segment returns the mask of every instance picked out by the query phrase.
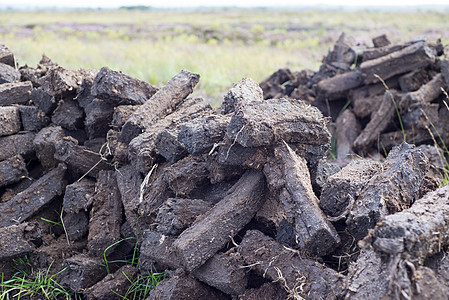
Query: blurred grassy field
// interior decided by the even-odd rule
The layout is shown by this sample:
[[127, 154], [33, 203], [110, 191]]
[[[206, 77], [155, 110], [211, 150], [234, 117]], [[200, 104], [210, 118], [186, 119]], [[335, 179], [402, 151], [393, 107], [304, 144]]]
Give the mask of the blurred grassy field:
[[426, 35], [431, 42], [441, 37], [444, 44], [449, 44], [449, 13], [435, 12], [402, 12], [344, 11], [285, 11], [261, 9], [217, 9], [200, 11], [160, 10], [141, 11], [130, 10], [41, 11], [29, 12], [0, 11], [0, 43], [4, 43], [15, 53], [20, 65], [35, 66], [44, 53], [54, 61], [67, 68], [76, 69], [81, 68], [98, 69], [105, 65], [156, 85], [161, 86], [182, 68], [202, 74], [198, 90], [212, 102], [218, 102], [233, 83], [244, 77], [250, 77], [257, 81], [261, 81], [279, 68], [288, 67], [295, 72], [305, 68], [317, 69], [322, 58], [332, 46], [341, 32], [349, 33], [358, 41], [369, 44], [372, 37], [386, 33], [392, 42], [401, 42]]

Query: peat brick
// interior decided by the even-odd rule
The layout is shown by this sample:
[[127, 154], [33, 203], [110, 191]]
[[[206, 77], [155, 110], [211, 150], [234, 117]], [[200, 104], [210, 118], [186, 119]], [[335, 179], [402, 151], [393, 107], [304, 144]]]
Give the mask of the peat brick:
[[6, 83], [0, 84], [0, 106], [5, 106], [13, 104], [22, 104], [26, 103], [30, 100], [30, 96], [32, 88], [31, 82], [27, 81], [26, 82], [22, 82]]
[[378, 79], [374, 76], [375, 74], [384, 80], [386, 80], [396, 75], [404, 73], [428, 66], [435, 61], [436, 52], [424, 42], [418, 42], [399, 50], [372, 60], [366, 60], [366, 55], [360, 66], [360, 70], [364, 77], [364, 83], [367, 84], [378, 82]]
[[7, 83], [11, 83], [16, 82], [20, 80], [20, 72], [13, 67], [4, 63], [0, 63], [0, 84]]
[[58, 166], [40, 178], [24, 191], [0, 206], [0, 211], [2, 211], [0, 218], [0, 228], [3, 227], [12, 225], [26, 221], [30, 217], [37, 212], [43, 207], [57, 197], [63, 194], [65, 187], [65, 182], [63, 178], [66, 171], [66, 166], [63, 164], [59, 164]]
[[127, 290], [130, 286], [138, 273], [138, 269], [133, 266], [129, 265], [124, 265], [113, 274], [109, 274], [100, 281], [91, 287], [86, 290], [84, 294], [87, 295], [87, 299], [92, 300], [120, 300], [124, 298], [122, 296], [126, 294]]
[[22, 106], [18, 106], [20, 113], [24, 132], [25, 131], [38, 131], [49, 124], [50, 120], [42, 110], [35, 106], [24, 106], [20, 105]]
[[15, 62], [15, 58], [14, 55], [6, 45], [0, 44], [0, 63], [1, 63], [14, 67], [16, 66]]
[[35, 133], [29, 132], [24, 132], [26, 133], [21, 133], [4, 137], [0, 137], [0, 161], [4, 160], [16, 155], [21, 155], [24, 157], [30, 157], [34, 152], [34, 146], [33, 141], [36, 135]]
[[183, 70], [168, 81], [166, 85], [159, 90], [147, 101], [138, 108], [131, 116], [123, 126], [121, 133], [121, 141], [128, 143], [134, 138], [151, 127], [154, 123], [162, 119], [173, 111], [178, 104], [190, 94], [192, 93], [193, 89], [199, 81], [199, 74], [192, 73], [186, 70]]
[[104, 255], [110, 255], [113, 250], [117, 245], [113, 246], [110, 246], [120, 240], [120, 231], [122, 220], [123, 207], [120, 197], [120, 192], [117, 186], [116, 179], [116, 175], [115, 171], [100, 171], [97, 178], [96, 189], [95, 187], [96, 193], [93, 197], [93, 206], [90, 215], [88, 242], [89, 255], [96, 257], [101, 257]]
[[71, 257], [65, 260], [62, 265], [64, 268], [63, 270], [56, 278], [59, 284], [75, 292], [80, 293], [86, 289], [92, 286], [103, 278], [107, 275], [103, 260], [89, 257], [83, 254], [82, 254]]
[[366, 183], [349, 214], [346, 224], [348, 225], [348, 229], [355, 239], [359, 240], [368, 234], [368, 230], [374, 227], [381, 217], [401, 211], [406, 208], [410, 207], [413, 202], [419, 198], [420, 194], [420, 190], [423, 186], [425, 176], [430, 167], [428, 159], [420, 150], [404, 142], [390, 151], [388, 157], [382, 165], [381, 169]]
[[220, 108], [220, 110], [222, 115], [233, 113], [239, 106], [249, 102], [263, 100], [263, 92], [261, 88], [258, 83], [253, 80], [249, 78], [243, 78], [233, 86], [225, 96]]
[[226, 197], [218, 203], [210, 210], [197, 219], [195, 223], [178, 237], [173, 244], [175, 251], [180, 258], [184, 267], [188, 270], [192, 271], [200, 266], [210, 258], [220, 249], [251, 220], [263, 203], [264, 186], [265, 182], [263, 174], [260, 172], [251, 170], [244, 173], [240, 180], [233, 186]]
[[0, 188], [16, 182], [20, 181], [23, 177], [28, 176], [28, 171], [27, 171], [25, 163], [23, 159], [19, 154], [1, 162], [0, 160]]
[[51, 126], [44, 128], [37, 133], [33, 141], [37, 157], [43, 166], [48, 170], [49, 170], [57, 166], [58, 162], [54, 157], [56, 150], [56, 145], [65, 135], [63, 130], [60, 126], [56, 127]]
[[[343, 282], [344, 276], [316, 261], [305, 257], [295, 250], [288, 248], [268, 237], [259, 231], [255, 230], [248, 230], [237, 249], [244, 260], [246, 265], [251, 266], [255, 270], [257, 274], [273, 281], [278, 281], [282, 278], [284, 286], [290, 290], [294, 290], [307, 299], [334, 299], [335, 296], [341, 294], [343, 290]], [[300, 285], [303, 289], [296, 289]]]
[[193, 120], [182, 125], [178, 135], [178, 139], [185, 147], [188, 152], [193, 155], [197, 155], [209, 152], [215, 144], [223, 140], [223, 139], [226, 134], [227, 128], [231, 118], [231, 116], [213, 115], [214, 114], [203, 117], [200, 117]]
[[0, 107], [0, 137], [2, 136], [11, 135], [16, 133], [20, 131], [21, 127], [21, 122], [19, 109], [17, 107], [9, 106]]
[[316, 145], [328, 144], [330, 140], [330, 134], [326, 127], [326, 120], [318, 109], [306, 104], [299, 100], [290, 101], [286, 99], [274, 99], [265, 101], [251, 102], [241, 107], [233, 114], [227, 130], [227, 135], [244, 147], [251, 147], [268, 146], [273, 144], [282, 140], [286, 142]]
[[136, 79], [117, 71], [112, 70], [107, 67], [102, 67], [93, 80], [92, 91], [92, 95], [97, 98], [107, 101], [115, 106], [123, 104], [130, 105], [139, 105], [144, 103], [156, 93], [158, 89], [149, 83]]

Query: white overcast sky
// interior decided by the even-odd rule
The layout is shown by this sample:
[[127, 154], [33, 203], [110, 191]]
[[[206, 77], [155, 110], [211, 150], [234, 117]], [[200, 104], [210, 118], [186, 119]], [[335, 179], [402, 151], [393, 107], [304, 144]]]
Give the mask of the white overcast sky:
[[3, 8], [14, 6], [45, 7], [86, 7], [95, 8], [100, 7], [107, 8], [111, 8], [123, 6], [142, 5], [157, 7], [184, 7], [207, 6], [240, 6], [244, 7], [265, 6], [287, 6], [322, 5], [366, 6], [403, 6], [426, 5], [449, 5], [449, 0], [378, 0], [374, 1], [358, 0], [320, 0], [316, 1], [304, 0], [217, 0], [167, 0], [163, 1], [157, 0], [132, 0], [128, 1], [120, 0], [73, 0], [69, 1], [59, 0], [0, 0], [0, 7]]

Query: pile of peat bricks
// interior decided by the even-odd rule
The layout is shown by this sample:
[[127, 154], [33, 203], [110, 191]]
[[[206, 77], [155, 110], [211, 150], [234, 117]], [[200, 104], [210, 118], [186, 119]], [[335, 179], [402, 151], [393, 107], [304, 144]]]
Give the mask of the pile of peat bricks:
[[[224, 97], [221, 106], [214, 109], [202, 98], [189, 97], [199, 80], [199, 75], [183, 70], [159, 89], [150, 84], [105, 67], [97, 71], [65, 69], [44, 56], [36, 68], [16, 67], [13, 55], [4, 45], [0, 50], [0, 270], [7, 279], [17, 266], [17, 258], [27, 256], [33, 270], [47, 270], [61, 286], [90, 299], [121, 299], [134, 277], [150, 271], [167, 271], [167, 277], [156, 286], [147, 299], [444, 299], [449, 295], [449, 260], [444, 258], [449, 244], [449, 187], [444, 185], [445, 147], [449, 142], [449, 109], [444, 91], [449, 88], [449, 47], [420, 40], [394, 45], [384, 36], [373, 38], [373, 45], [360, 45], [343, 33], [316, 72], [305, 70], [295, 73], [283, 68], [259, 84], [246, 77], [235, 84]], [[123, 261], [139, 252], [139, 265]]]

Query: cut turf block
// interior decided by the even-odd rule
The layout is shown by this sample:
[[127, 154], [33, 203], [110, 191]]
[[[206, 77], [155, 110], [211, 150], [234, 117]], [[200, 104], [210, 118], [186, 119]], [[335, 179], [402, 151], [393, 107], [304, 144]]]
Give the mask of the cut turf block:
[[182, 125], [178, 135], [178, 139], [185, 147], [188, 152], [193, 155], [198, 155], [209, 152], [215, 144], [223, 140], [227, 130], [231, 117], [230, 115], [226, 116], [210, 114], [210, 115], [196, 118], [189, 122], [185, 123]]
[[327, 144], [330, 140], [330, 134], [326, 127], [326, 120], [318, 109], [306, 104], [300, 100], [275, 99], [265, 101], [251, 102], [241, 107], [233, 114], [227, 130], [227, 136], [244, 147], [255, 147], [272, 145], [283, 140], [286, 142], [317, 145]]
[[2, 63], [0, 63], [0, 84], [6, 83], [10, 83], [17, 82], [20, 80], [20, 72], [13, 67], [9, 65]]
[[326, 214], [333, 217], [337, 217], [344, 213], [346, 209], [350, 209], [351, 202], [359, 196], [361, 191], [369, 181], [380, 169], [381, 163], [372, 160], [364, 159], [358, 159], [352, 161], [338, 172], [329, 177], [323, 188], [320, 199], [320, 206]]
[[87, 289], [84, 293], [88, 299], [93, 300], [116, 300], [123, 299], [122, 297], [126, 294], [129, 287], [130, 287], [138, 273], [138, 269], [131, 265], [124, 265], [113, 274], [109, 274], [100, 281], [91, 287]]
[[[333, 299], [342, 293], [344, 276], [312, 259], [306, 258], [297, 251], [286, 247], [256, 230], [248, 230], [237, 249], [245, 261], [245, 265], [254, 269], [257, 274], [273, 281], [278, 281], [282, 280], [282, 284], [290, 290], [295, 290], [298, 294], [306, 299]], [[301, 285], [301, 289], [297, 288]]]
[[103, 278], [107, 275], [106, 270], [104, 266], [104, 260], [92, 258], [87, 256], [83, 254], [80, 254], [64, 260], [63, 265], [64, 269], [56, 278], [59, 284], [75, 292], [80, 293], [86, 289], [92, 286]]
[[0, 63], [1, 63], [14, 67], [16, 66], [15, 61], [14, 55], [6, 45], [2, 44], [0, 44]]
[[68, 213], [64, 214], [63, 218], [65, 233], [70, 242], [81, 240], [88, 232], [88, 226], [89, 220], [88, 215], [85, 211], [81, 211], [77, 213]]
[[245, 173], [236, 184], [232, 187], [227, 196], [201, 217], [189, 228], [180, 235], [173, 244], [175, 251], [180, 258], [184, 267], [188, 270], [191, 271], [199, 267], [210, 258], [220, 249], [252, 219], [263, 203], [264, 197], [264, 189], [265, 181], [262, 172], [251, 170]]
[[92, 197], [95, 192], [95, 181], [85, 178], [83, 180], [75, 182], [72, 184], [66, 186], [63, 202], [63, 209], [65, 213], [75, 214], [81, 211], [86, 211], [91, 203], [92, 205]]
[[53, 113], [57, 106], [57, 101], [54, 97], [50, 95], [41, 88], [34, 88], [31, 92], [30, 96], [29, 97], [31, 101], [45, 113], [49, 116]]
[[102, 67], [93, 80], [92, 91], [93, 96], [106, 101], [112, 104], [115, 106], [123, 104], [130, 105], [139, 105], [144, 103], [156, 93], [158, 89], [149, 83], [136, 79], [117, 71], [112, 70], [107, 67]]
[[177, 236], [190, 226], [195, 220], [198, 217], [205, 213], [212, 208], [212, 203], [197, 199], [175, 198], [170, 198], [158, 209], [158, 213], [155, 221], [157, 225], [156, 230], [165, 235]]
[[271, 76], [260, 83], [260, 86], [263, 91], [263, 95], [264, 99], [268, 99], [279, 98], [284, 94], [285, 88], [283, 85], [285, 82], [293, 80], [294, 76], [291, 71], [287, 68], [283, 68], [273, 73]]
[[396, 75], [404, 73], [428, 66], [429, 64], [434, 63], [436, 54], [434, 50], [428, 46], [425, 42], [417, 42], [398, 51], [370, 60], [366, 60], [366, 55], [360, 66], [360, 70], [364, 77], [364, 84], [376, 83], [379, 79], [375, 76], [375, 74], [384, 80], [386, 80]]
[[330, 101], [345, 98], [350, 90], [359, 87], [363, 82], [363, 77], [359, 72], [355, 71], [351, 71], [328, 78], [320, 81], [317, 86], [317, 99], [322, 100], [326, 100]]
[[24, 106], [20, 105], [22, 106], [18, 106], [20, 112], [23, 129], [25, 131], [38, 131], [49, 124], [50, 120], [42, 110], [35, 106]]
[[22, 104], [26, 103], [30, 100], [30, 96], [32, 88], [31, 82], [27, 81], [26, 82], [4, 83], [0, 85], [0, 106], [5, 106], [13, 104]]
[[429, 76], [430, 76], [429, 72], [426, 69], [422, 68], [421, 69], [415, 70], [399, 77], [398, 80], [401, 91], [406, 92], [412, 92], [418, 90], [421, 86], [425, 84], [430, 80]]
[[413, 299], [445, 299], [438, 296], [447, 294], [448, 288], [445, 280], [439, 276], [433, 271], [425, 266], [432, 265], [428, 263], [436, 258], [449, 243], [449, 238], [447, 234], [448, 228], [449, 193], [449, 187], [447, 186], [429, 193], [420, 199], [416, 200], [412, 207], [400, 212], [384, 217], [363, 241], [358, 242], [362, 249], [358, 260], [350, 267], [348, 277], [348, 296], [352, 299], [383, 298], [389, 295], [408, 295]]
[[113, 246], [114, 243], [120, 240], [120, 231], [122, 220], [123, 207], [120, 197], [120, 192], [117, 185], [115, 171], [100, 171], [98, 175], [95, 189], [96, 193], [93, 197], [93, 206], [90, 215], [88, 242], [89, 255], [96, 257], [101, 257], [104, 255], [110, 255], [117, 245]]
[[263, 299], [280, 300], [284, 300], [288, 298], [287, 293], [282, 286], [276, 283], [271, 282], [267, 282], [257, 288], [250, 288], [246, 290], [243, 294], [239, 296], [239, 300], [256, 300]]
[[361, 131], [361, 125], [354, 114], [350, 109], [346, 109], [336, 120], [337, 144], [337, 158], [342, 159], [346, 158], [350, 155], [355, 154], [352, 149], [353, 144], [356, 139]]
[[0, 137], [2, 136], [11, 135], [16, 133], [20, 131], [21, 127], [21, 122], [19, 109], [17, 107], [9, 106], [0, 107]]
[[31, 132], [23, 133], [3, 137], [0, 137], [0, 161], [4, 160], [16, 155], [21, 155], [25, 157], [28, 157], [32, 155], [34, 151], [34, 146], [33, 141], [36, 134]]
[[177, 105], [173, 112], [157, 122], [151, 125], [146, 132], [133, 139], [129, 145], [130, 160], [137, 170], [144, 174], [148, 173], [151, 168], [158, 150], [156, 147], [156, 141], [160, 133], [165, 130], [173, 131], [177, 131], [183, 123], [195, 118], [212, 110], [211, 106], [203, 98], [187, 98]]
[[60, 141], [65, 135], [63, 130], [60, 126], [56, 127], [51, 126], [44, 128], [37, 133], [33, 141], [34, 147], [35, 147], [36, 155], [43, 166], [48, 170], [49, 170], [57, 166], [58, 162], [54, 157], [56, 150], [56, 143]]
[[217, 253], [198, 269], [193, 272], [193, 274], [198, 280], [216, 288], [226, 294], [236, 296], [243, 294], [245, 292], [248, 281], [247, 272], [240, 266], [244, 265], [243, 260], [238, 252], [232, 253]]
[[378, 138], [380, 134], [387, 129], [390, 124], [393, 120], [396, 114], [395, 105], [397, 102], [397, 95], [396, 91], [393, 90], [385, 92], [381, 105], [379, 109], [372, 118], [356, 139], [353, 145], [353, 149], [359, 153], [363, 154], [367, 152], [374, 144]]
[[368, 234], [368, 230], [374, 227], [381, 217], [401, 211], [411, 206], [411, 204], [421, 196], [421, 190], [425, 182], [424, 179], [426, 174], [430, 167], [428, 159], [420, 150], [404, 142], [391, 150], [386, 160], [382, 165], [380, 170], [366, 183], [349, 214], [346, 222], [349, 231], [356, 240], [360, 240]]
[[372, 38], [372, 41], [375, 48], [385, 47], [390, 45], [391, 43], [388, 39], [386, 35], [384, 34], [383, 34], [376, 37]]
[[0, 188], [16, 182], [20, 181], [23, 177], [28, 176], [28, 172], [26, 168], [25, 162], [21, 156], [17, 155], [3, 161], [0, 161]]
[[185, 148], [183, 143], [178, 140], [178, 134], [179, 130], [177, 129], [171, 130], [165, 129], [160, 133], [158, 134], [155, 143], [156, 151], [167, 160], [174, 163], [187, 156], [188, 154]]
[[100, 170], [113, 170], [112, 166], [105, 163], [101, 157], [97, 154], [93, 153], [88, 149], [84, 146], [79, 146], [76, 140], [70, 137], [65, 137], [55, 144], [55, 152], [54, 157], [59, 161], [66, 163], [71, 174], [80, 176], [84, 175], [95, 178], [98, 174]]
[[195, 300], [208, 299], [213, 299], [220, 300], [229, 299], [225, 295], [214, 289], [198, 281], [191, 275], [186, 275], [181, 271], [175, 273], [173, 277], [165, 279], [157, 284], [156, 288], [151, 291], [147, 300], [166, 300], [189, 299]]
[[199, 186], [208, 182], [208, 175], [207, 162], [204, 156], [197, 157], [195, 156], [189, 156], [166, 168], [166, 180], [171, 190], [180, 196], [187, 195]]
[[173, 111], [178, 104], [189, 95], [192, 93], [193, 89], [199, 81], [200, 74], [192, 73], [186, 70], [183, 70], [167, 82], [167, 84], [158, 91], [147, 101], [138, 108], [125, 123], [121, 132], [121, 138], [122, 142], [129, 143], [134, 138], [143, 132], [148, 130], [154, 123], [162, 119]]
[[140, 192], [140, 187], [142, 183], [142, 178], [139, 172], [138, 172], [129, 164], [122, 167], [116, 171], [116, 179], [118, 188], [120, 193], [126, 219], [131, 227], [135, 234], [138, 223], [138, 218], [136, 210], [135, 203], [132, 201], [139, 196]]
[[54, 66], [49, 69], [44, 77], [40, 78], [39, 82], [46, 93], [58, 99], [68, 97], [72, 97], [76, 95], [76, 91], [79, 86], [82, 82], [83, 76], [84, 71], [80, 70], [78, 71], [68, 70], [60, 66]]
[[115, 107], [111, 124], [112, 128], [119, 131], [125, 123], [128, 118], [136, 111], [139, 106], [137, 105], [120, 105], [116, 107]]
[[22, 257], [31, 253], [35, 248], [35, 247], [25, 236], [27, 226], [27, 222], [19, 225], [11, 225], [6, 227], [0, 228], [0, 261]]
[[401, 111], [405, 112], [409, 111], [415, 105], [420, 104], [429, 103], [434, 100], [442, 93], [441, 89], [445, 87], [442, 76], [441, 74], [438, 74], [427, 83], [423, 85], [417, 90], [413, 92], [410, 92], [402, 96], [400, 101], [398, 105]]
[[0, 205], [0, 210], [2, 213], [0, 216], [0, 228], [11, 225], [24, 222], [43, 207], [57, 197], [63, 194], [65, 187], [64, 175], [66, 171], [66, 166], [63, 164], [59, 164], [58, 166], [34, 182], [30, 187], [7, 202]]
[[309, 171], [307, 167], [305, 159], [298, 155], [286, 144], [275, 149], [275, 156], [281, 165], [280, 168], [284, 176], [285, 197], [289, 198], [291, 206], [294, 210], [294, 229], [296, 242], [301, 249], [319, 256], [325, 255], [332, 251], [340, 241], [340, 239], [334, 227], [326, 219], [318, 204], [319, 200], [314, 193], [312, 188]]
[[249, 78], [243, 78], [233, 86], [225, 96], [220, 108], [221, 114], [229, 114], [234, 112], [242, 104], [254, 101], [258, 101], [263, 100], [263, 92], [261, 88], [258, 83], [253, 80]]
[[449, 244], [449, 236], [446, 234], [449, 226], [447, 211], [449, 211], [449, 186], [445, 186], [427, 194], [420, 199], [416, 200], [414, 204], [409, 208], [400, 212], [383, 217], [364, 242], [372, 243], [373, 247], [378, 251], [392, 255], [398, 253], [408, 254], [422, 264], [426, 258], [438, 253]]
[[69, 98], [60, 101], [57, 107], [54, 111], [51, 119], [53, 123], [66, 129], [71, 130], [76, 130], [82, 128], [83, 123], [84, 115], [83, 109], [79, 106], [78, 102]]
[[142, 270], [149, 271], [154, 270], [156, 266], [160, 269], [174, 269], [179, 268], [181, 264], [175, 254], [172, 245], [176, 237], [171, 236], [167, 236], [158, 232], [155, 232], [150, 230], [146, 230], [143, 234], [142, 240], [142, 244], [140, 250], [141, 255], [139, 259], [140, 266]]
[[85, 118], [84, 122], [87, 133], [89, 140], [97, 137], [102, 137], [106, 136], [107, 132], [109, 131], [114, 111], [114, 106], [102, 100], [98, 99], [94, 99], [84, 108], [85, 114]]

